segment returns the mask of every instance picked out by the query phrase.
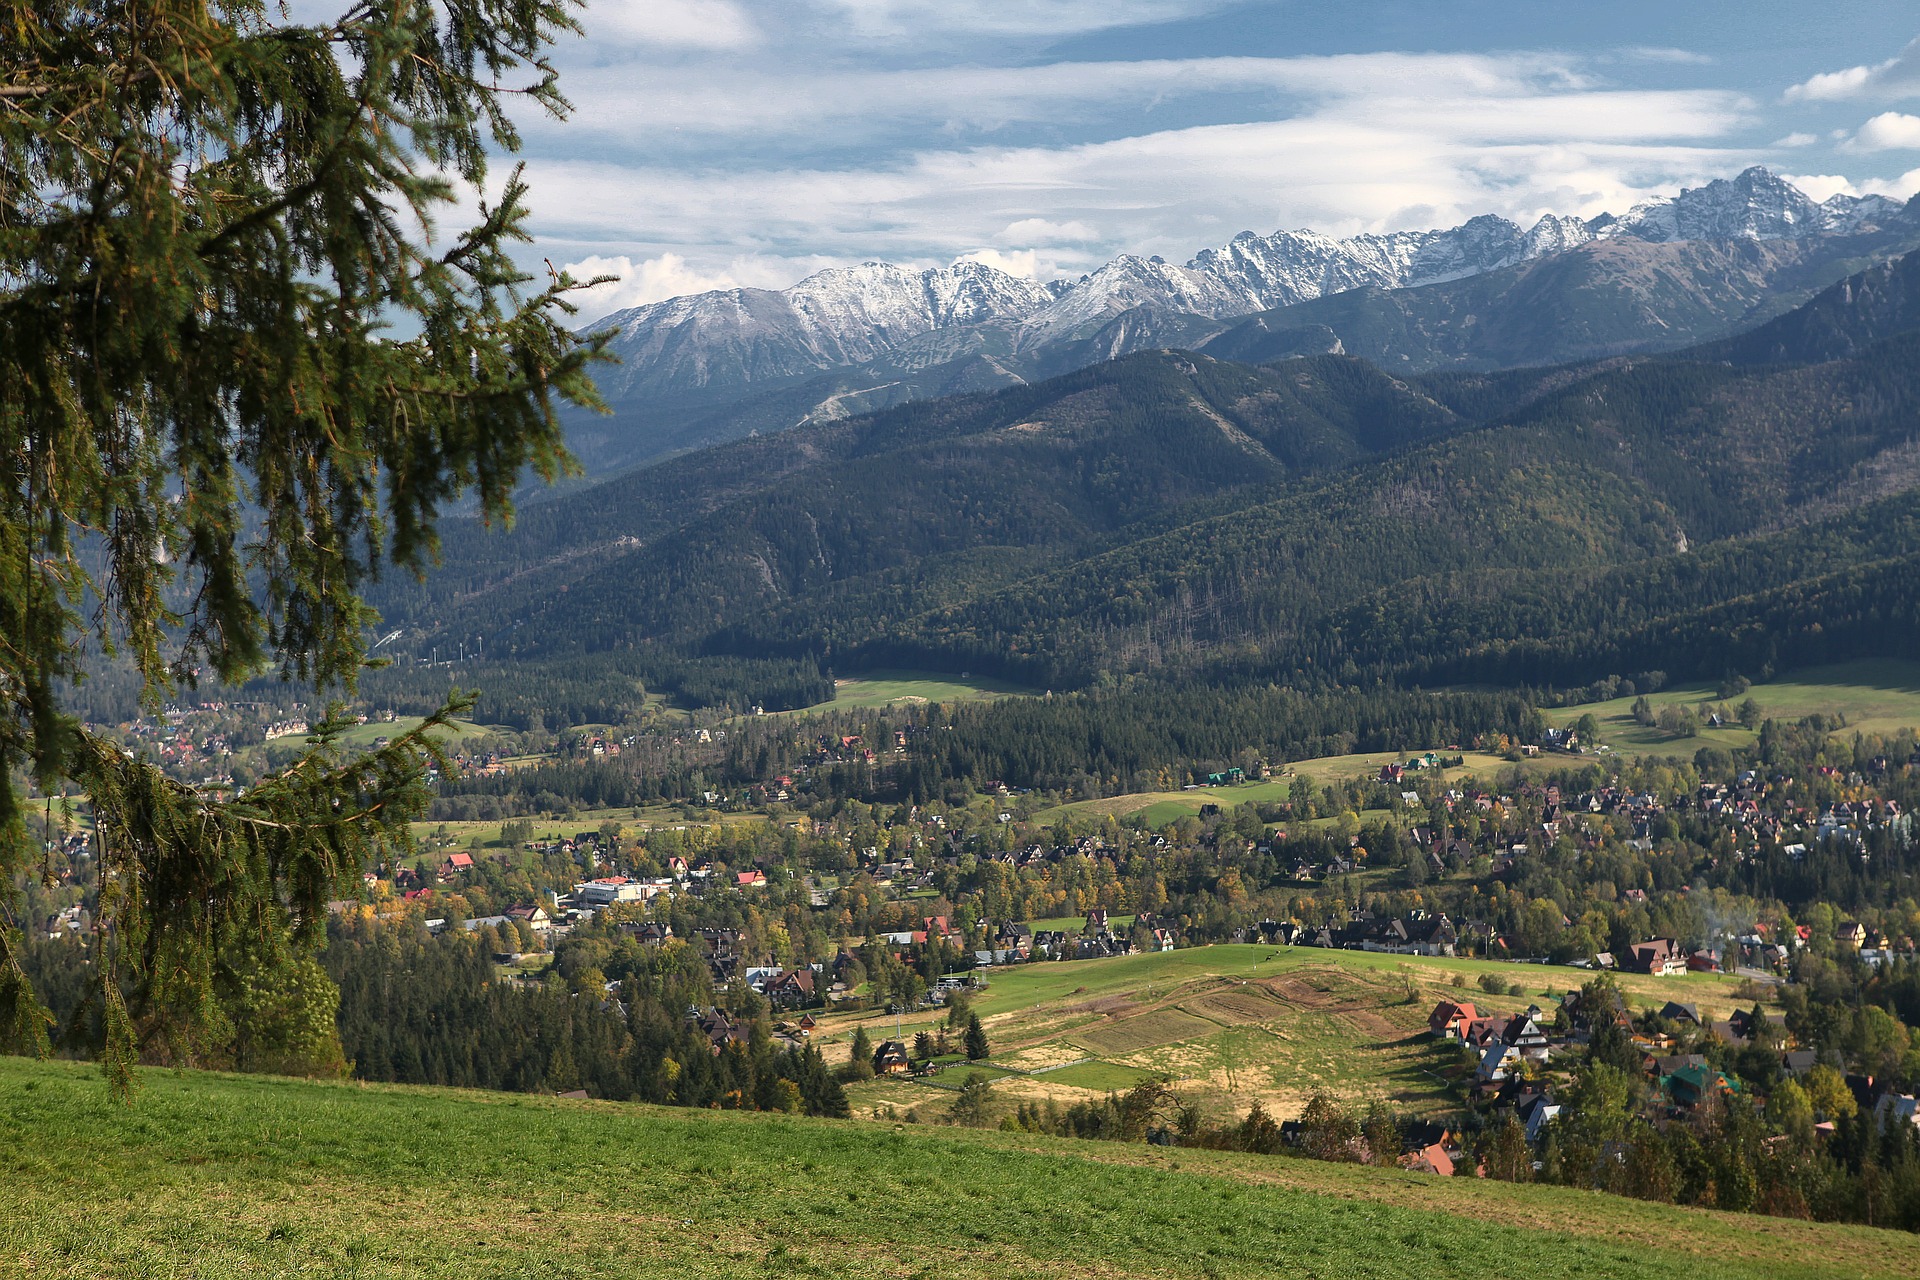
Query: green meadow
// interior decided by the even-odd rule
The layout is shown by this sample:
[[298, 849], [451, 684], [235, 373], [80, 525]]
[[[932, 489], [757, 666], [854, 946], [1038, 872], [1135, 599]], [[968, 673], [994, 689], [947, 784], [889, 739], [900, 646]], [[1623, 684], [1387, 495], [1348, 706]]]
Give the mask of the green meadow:
[[1920, 1274], [1920, 1239], [1906, 1234], [1678, 1209], [1548, 1187], [1522, 1187], [1263, 1157], [1127, 1146], [942, 1127], [671, 1109], [507, 1095], [145, 1070], [134, 1106], [114, 1104], [91, 1066], [0, 1058], [0, 1274], [67, 1280], [323, 1277], [473, 1280], [736, 1277], [1259, 1277], [1479, 1279], [1498, 1274], [1572, 1280], [1664, 1274], [1730, 1280], [1760, 1273], [1789, 1280]]
[[931, 673], [885, 669], [836, 679], [834, 700], [811, 707], [776, 714], [792, 716], [824, 711], [876, 708], [903, 702], [913, 703], [948, 702], [1031, 695], [1039, 691], [1022, 686], [982, 676]]
[[[1687, 685], [1663, 690], [1647, 696], [1656, 713], [1665, 706], [1676, 705], [1698, 710], [1703, 704], [1724, 705], [1732, 710], [1749, 697], [1760, 706], [1763, 716], [1790, 722], [1813, 714], [1844, 715], [1848, 724], [1842, 732], [1888, 733], [1920, 725], [1920, 662], [1872, 660], [1804, 670], [1770, 682], [1752, 685], [1745, 693], [1722, 700], [1715, 685]], [[1697, 737], [1681, 738], [1635, 722], [1630, 711], [1636, 698], [1627, 697], [1551, 710], [1547, 714], [1551, 724], [1570, 725], [1589, 712], [1601, 723], [1601, 742], [1624, 754], [1690, 756], [1702, 746], [1743, 747], [1751, 744], [1757, 735], [1735, 723], [1719, 728], [1702, 728]]]
[[[1289, 800], [1295, 776], [1304, 776], [1318, 788], [1334, 782], [1376, 775], [1383, 764], [1407, 762], [1421, 752], [1372, 752], [1295, 761], [1279, 767], [1281, 775], [1259, 781], [1175, 791], [1151, 791], [1073, 802], [1040, 811], [1035, 820], [1050, 822], [1065, 815], [1083, 818], [1140, 816], [1150, 827], [1161, 827], [1180, 818], [1199, 815], [1205, 806], [1213, 805], [1225, 810], [1249, 803], [1280, 803]], [[1424, 773], [1450, 781], [1471, 776], [1490, 778], [1514, 764], [1487, 752], [1448, 752], [1446, 756], [1463, 756], [1463, 765]], [[1387, 810], [1362, 816], [1387, 816]]]
[[[419, 727], [423, 721], [422, 717], [402, 716], [391, 722], [374, 720], [347, 728], [340, 735], [339, 741], [345, 746], [371, 748], [379, 740], [396, 738]], [[436, 736], [446, 745], [455, 746], [469, 739], [476, 739], [510, 731], [472, 722], [456, 720], [437, 732]]]

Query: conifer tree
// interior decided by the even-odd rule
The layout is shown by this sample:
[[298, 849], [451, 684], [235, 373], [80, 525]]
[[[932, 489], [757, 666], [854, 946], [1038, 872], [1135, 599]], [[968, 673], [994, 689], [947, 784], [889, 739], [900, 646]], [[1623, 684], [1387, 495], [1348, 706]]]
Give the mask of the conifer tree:
[[854, 1080], [870, 1079], [874, 1073], [873, 1061], [875, 1050], [872, 1040], [865, 1026], [856, 1026], [850, 1050], [849, 1073]]
[[[517, 148], [509, 100], [560, 115], [568, 109], [543, 50], [574, 25], [571, 0], [351, 0], [333, 22], [302, 24], [260, 0], [0, 0], [0, 690], [0, 886], [35, 860], [15, 782], [23, 773], [41, 793], [84, 792], [96, 826], [104, 955], [90, 1011], [105, 1023], [108, 1072], [124, 1095], [135, 1060], [231, 1061], [234, 999], [259, 981], [249, 962], [312, 954], [327, 902], [385, 845], [405, 844], [443, 713], [376, 753], [348, 758], [325, 723], [306, 757], [232, 801], [171, 781], [64, 712], [61, 694], [104, 654], [136, 667], [150, 701], [209, 677], [231, 682], [274, 671], [336, 695], [350, 691], [366, 656], [363, 584], [385, 569], [423, 573], [436, 555], [436, 515], [465, 494], [491, 523], [511, 519], [510, 493], [528, 472], [552, 479], [571, 466], [556, 413], [561, 403], [598, 404], [588, 373], [604, 339], [577, 340], [566, 325], [574, 282], [558, 272], [535, 288], [508, 251], [525, 236], [525, 185], [516, 169], [464, 230], [437, 226], [459, 191], [487, 189], [490, 156]], [[9, 911], [0, 911], [0, 1049], [45, 1047], [49, 1022], [20, 964], [21, 937]], [[322, 1046], [296, 1054], [332, 1062]]]
[[965, 1056], [972, 1061], [986, 1060], [990, 1053], [988, 1039], [977, 1014], [970, 1014], [963, 1042]]

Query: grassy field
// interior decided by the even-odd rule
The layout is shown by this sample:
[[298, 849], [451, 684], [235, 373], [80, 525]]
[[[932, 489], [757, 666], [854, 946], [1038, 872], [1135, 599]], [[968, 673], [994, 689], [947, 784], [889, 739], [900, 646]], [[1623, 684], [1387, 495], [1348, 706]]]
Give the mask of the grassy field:
[[1275, 1275], [1466, 1280], [1516, 1272], [1551, 1280], [1671, 1274], [1725, 1280], [1761, 1273], [1790, 1280], [1920, 1274], [1920, 1238], [1898, 1233], [1676, 1209], [1584, 1193], [1255, 1157], [931, 1127], [669, 1109], [515, 1096], [148, 1071], [134, 1108], [110, 1103], [95, 1068], [0, 1058], [0, 1168], [0, 1274], [67, 1279], [264, 1277], [440, 1278], [765, 1277], [1249, 1277]]
[[971, 674], [965, 676], [897, 670], [878, 670], [835, 680], [835, 698], [830, 702], [779, 714], [788, 716], [803, 715], [818, 711], [876, 708], [899, 702], [923, 703], [986, 699], [1034, 694], [1036, 690]]
[[[1084, 927], [1086, 919], [1084, 915], [1053, 917], [1026, 922], [1035, 932], [1048, 931], [1079, 931]], [[1122, 931], [1131, 927], [1135, 919], [1134, 914], [1111, 914], [1108, 919], [1109, 929], [1117, 931]]]
[[[594, 832], [608, 819], [620, 823], [627, 834], [682, 828], [690, 830], [713, 827], [745, 825], [770, 821], [765, 814], [711, 812], [711, 816], [688, 818], [671, 805], [651, 807], [585, 810], [568, 819], [533, 818], [533, 841], [545, 841], [569, 838], [580, 832]], [[433, 851], [445, 848], [505, 848], [502, 828], [506, 819], [476, 821], [426, 821], [413, 824], [413, 833], [423, 849]]]
[[[349, 746], [372, 748], [379, 739], [392, 739], [418, 728], [422, 721], [421, 717], [402, 716], [391, 722], [373, 720], [345, 729], [340, 736], [340, 742]], [[438, 734], [443, 741], [456, 744], [461, 741], [510, 731], [471, 722], [455, 720]]]
[[[1294, 776], [1305, 776], [1318, 787], [1332, 782], [1375, 776], [1383, 764], [1406, 762], [1418, 752], [1378, 752], [1316, 758], [1287, 764], [1279, 777], [1243, 784], [1175, 791], [1157, 791], [1078, 801], [1040, 811], [1035, 820], [1050, 822], [1064, 814], [1085, 817], [1141, 815], [1150, 826], [1159, 827], [1185, 816], [1198, 816], [1205, 805], [1216, 805], [1225, 810], [1244, 804], [1286, 802], [1290, 797]], [[1498, 756], [1477, 752], [1448, 752], [1448, 756], [1463, 755], [1464, 765], [1435, 772], [1448, 781], [1470, 776], [1489, 778], [1514, 765]]]
[[1060, 1068], [1046, 1073], [1050, 1082], [1099, 1093], [1123, 1092], [1147, 1080], [1154, 1078], [1153, 1073], [1104, 1062], [1090, 1060]]
[[[1886, 733], [1920, 725], [1920, 662], [1874, 660], [1806, 670], [1772, 682], [1752, 686], [1747, 693], [1724, 700], [1731, 710], [1750, 696], [1767, 717], [1793, 721], [1814, 713], [1846, 715], [1846, 732]], [[1623, 753], [1660, 756], [1673, 755], [1690, 756], [1704, 745], [1745, 747], [1757, 736], [1735, 724], [1720, 729], [1703, 729], [1697, 737], [1682, 739], [1635, 723], [1630, 712], [1635, 698], [1629, 697], [1547, 711], [1551, 724], [1565, 726], [1591, 712], [1602, 725], [1602, 742]], [[1715, 685], [1690, 685], [1663, 690], [1648, 697], [1656, 712], [1668, 704], [1695, 708], [1703, 702], [1721, 703]]]
[[[991, 970], [988, 989], [973, 1000], [990, 1038], [993, 1062], [1017, 1072], [995, 1081], [995, 1093], [1008, 1100], [1068, 1103], [1129, 1086], [1148, 1074], [1170, 1076], [1184, 1095], [1217, 1112], [1242, 1112], [1256, 1100], [1283, 1116], [1296, 1115], [1310, 1094], [1321, 1090], [1360, 1103], [1381, 1097], [1412, 1113], [1454, 1107], [1448, 1086], [1458, 1057], [1424, 1037], [1427, 1015], [1441, 998], [1468, 999], [1494, 1011], [1511, 1012], [1535, 1003], [1551, 1013], [1555, 995], [1578, 987], [1589, 975], [1569, 968], [1307, 948], [1224, 945], [1086, 961], [1042, 963]], [[1699, 1004], [1704, 1016], [1723, 1017], [1753, 1001], [1738, 996], [1739, 980], [1723, 975], [1690, 974], [1666, 978], [1620, 974], [1617, 980], [1637, 1007], [1676, 999]], [[832, 1059], [843, 1058], [855, 1024], [864, 1023], [875, 1039], [932, 1028], [945, 1015], [931, 1012], [916, 1016], [828, 1015], [814, 1037]], [[945, 1106], [915, 1083], [889, 1082], [859, 1099], [860, 1106]], [[1488, 973], [1523, 986], [1524, 995], [1487, 996], [1478, 983]]]

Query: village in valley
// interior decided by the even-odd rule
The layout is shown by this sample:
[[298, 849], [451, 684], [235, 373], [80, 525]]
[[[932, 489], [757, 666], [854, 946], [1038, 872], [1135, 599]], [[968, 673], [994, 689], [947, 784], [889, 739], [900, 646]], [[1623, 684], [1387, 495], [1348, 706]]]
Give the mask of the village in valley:
[[[995, 786], [961, 804], [877, 805], [807, 795], [840, 768], [885, 769], [925, 727], [895, 711], [896, 727], [812, 736], [780, 775], [676, 807], [640, 806], [570, 829], [549, 816], [421, 823], [418, 853], [367, 870], [361, 897], [328, 903], [334, 929], [463, 937], [490, 958], [494, 980], [528, 993], [557, 987], [627, 1019], [629, 975], [669, 962], [709, 995], [682, 1011], [686, 1032], [722, 1056], [762, 1040], [774, 1053], [821, 1055], [857, 1112], [935, 1121], [964, 1106], [1009, 1118], [1088, 1106], [1151, 1081], [1224, 1114], [1253, 1105], [1281, 1116], [1285, 1142], [1299, 1146], [1302, 1106], [1393, 1107], [1404, 1117], [1404, 1151], [1376, 1154], [1436, 1174], [1476, 1161], [1474, 1139], [1511, 1118], [1536, 1154], [1599, 1036], [1649, 1118], [1684, 1115], [1713, 1100], [1759, 1106], [1788, 1082], [1819, 1100], [1816, 1131], [1830, 1133], [1841, 1111], [1911, 1117], [1916, 1102], [1882, 1073], [1800, 1036], [1806, 979], [1835, 964], [1887, 971], [1912, 961], [1917, 920], [1894, 910], [1867, 921], [1819, 908], [1803, 920], [1738, 913], [1743, 875], [1905, 846], [1918, 753], [1906, 739], [1847, 764], [1743, 769], [1715, 778], [1655, 761], [1606, 760], [1569, 730], [1549, 731], [1539, 751], [1512, 746], [1498, 786], [1483, 785], [1456, 750], [1350, 763], [1344, 776], [1314, 766], [1225, 768], [1180, 793], [1185, 809], [1156, 817]], [[477, 780], [567, 762], [606, 770], [644, 750], [641, 734], [560, 735], [548, 754], [460, 748], [457, 766]], [[58, 905], [85, 884], [88, 834], [73, 829], [37, 936], [86, 944], [90, 920], [80, 905]], [[1528, 886], [1582, 866], [1579, 910], [1565, 910]], [[723, 745], [728, 729], [670, 727], [668, 747], [700, 752]]]

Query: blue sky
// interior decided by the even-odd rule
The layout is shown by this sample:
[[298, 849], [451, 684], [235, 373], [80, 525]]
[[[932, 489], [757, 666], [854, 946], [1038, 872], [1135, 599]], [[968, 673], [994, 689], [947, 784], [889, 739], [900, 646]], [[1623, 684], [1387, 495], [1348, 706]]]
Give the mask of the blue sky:
[[1240, 231], [1308, 227], [1336, 234], [1446, 225], [1488, 211], [1526, 222], [1548, 211], [1588, 216], [1763, 163], [1822, 198], [1839, 191], [1920, 192], [1920, 14], [1910, 0], [1815, 4], [1762, 0], [1620, 0], [1608, 4], [1479, 0], [1257, 0], [592, 0], [583, 19], [588, 34], [559, 49], [563, 87], [578, 107], [568, 122], [523, 121], [540, 257], [624, 277], [592, 301], [590, 312], [731, 284], [782, 287], [823, 266], [877, 259], [929, 266], [972, 254], [1039, 279], [1076, 275], [1123, 251], [1181, 260]]

